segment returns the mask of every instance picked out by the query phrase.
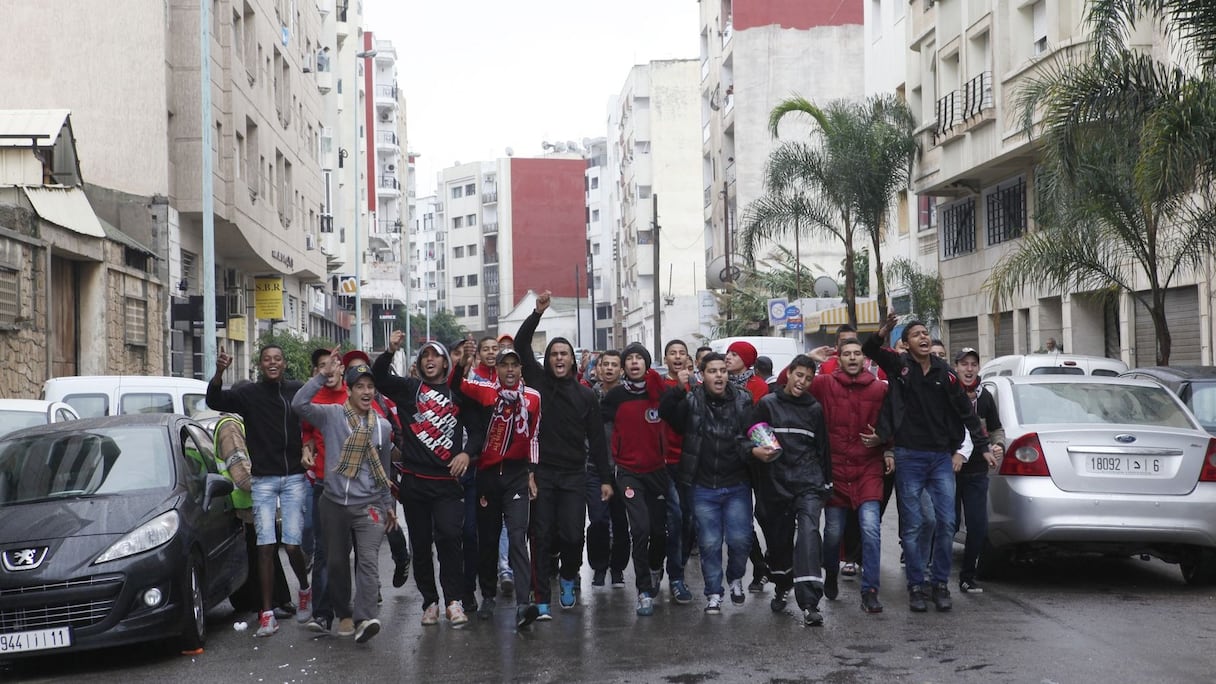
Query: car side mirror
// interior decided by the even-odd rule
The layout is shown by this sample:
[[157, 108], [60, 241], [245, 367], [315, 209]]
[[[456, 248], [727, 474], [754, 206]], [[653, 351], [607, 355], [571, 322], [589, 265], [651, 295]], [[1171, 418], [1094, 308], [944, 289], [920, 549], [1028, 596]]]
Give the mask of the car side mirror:
[[203, 503], [203, 510], [207, 511], [211, 510], [212, 503], [230, 495], [234, 489], [232, 481], [221, 475], [215, 474], [206, 474]]

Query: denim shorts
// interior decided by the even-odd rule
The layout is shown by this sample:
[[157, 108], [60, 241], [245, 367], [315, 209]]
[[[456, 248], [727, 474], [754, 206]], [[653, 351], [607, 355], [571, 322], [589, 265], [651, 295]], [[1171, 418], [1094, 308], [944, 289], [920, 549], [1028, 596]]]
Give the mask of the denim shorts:
[[304, 522], [305, 497], [311, 494], [305, 474], [285, 476], [255, 476], [252, 480], [252, 492], [254, 519], [258, 545], [272, 545], [278, 542], [276, 531], [276, 513], [281, 517], [282, 529], [281, 542], [286, 545], [301, 545]]

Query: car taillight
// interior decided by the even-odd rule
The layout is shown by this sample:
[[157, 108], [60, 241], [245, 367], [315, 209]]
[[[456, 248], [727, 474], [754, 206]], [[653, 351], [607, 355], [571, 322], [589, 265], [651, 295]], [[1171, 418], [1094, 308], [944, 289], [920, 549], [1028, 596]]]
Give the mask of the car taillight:
[[1208, 440], [1209, 441], [1199, 479], [1200, 482], [1216, 482], [1216, 437]]
[[999, 471], [1002, 476], [1050, 476], [1044, 452], [1040, 443], [1037, 433], [1027, 433], [1014, 441], [1005, 451]]

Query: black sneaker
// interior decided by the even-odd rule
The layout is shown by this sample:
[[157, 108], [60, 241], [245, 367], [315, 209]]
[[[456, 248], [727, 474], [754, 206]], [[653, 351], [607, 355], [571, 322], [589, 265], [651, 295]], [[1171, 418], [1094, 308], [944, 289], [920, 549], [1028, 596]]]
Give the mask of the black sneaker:
[[972, 579], [967, 579], [959, 581], [959, 588], [961, 593], [983, 593], [985, 590]]
[[913, 612], [927, 612], [927, 597], [923, 586], [914, 586], [909, 591], [909, 609]]
[[932, 589], [932, 599], [938, 612], [945, 612], [951, 610], [952, 606], [951, 595], [947, 583], [943, 583], [935, 584]]
[[466, 613], [477, 613], [479, 605], [474, 595], [470, 593], [469, 597], [461, 602]]
[[492, 619], [495, 608], [496, 600], [492, 598], [484, 598], [479, 608], [476, 612], [479, 619], [484, 620]]
[[774, 612], [781, 612], [787, 607], [787, 590], [776, 589], [773, 597], [770, 602], [770, 609]]
[[881, 613], [883, 609], [882, 605], [879, 600], [877, 590], [872, 589], [862, 593], [861, 600], [862, 610], [869, 614]]
[[607, 570], [595, 570], [593, 576], [592, 586], [601, 587], [605, 585]]
[[769, 582], [769, 580], [766, 574], [754, 574], [752, 582], [748, 586], [748, 592], [753, 593], [762, 593], [765, 589], [765, 584]]
[[823, 617], [816, 607], [805, 608], [803, 612], [804, 625], [809, 626], [821, 626], [823, 623]]
[[622, 571], [615, 571], [615, 570], [611, 572], [611, 581], [613, 587], [626, 587], [624, 576]]
[[836, 573], [826, 573], [823, 589], [824, 596], [830, 600], [835, 600], [838, 596], [838, 577]]
[[516, 623], [517, 629], [522, 629], [528, 626], [537, 620], [539, 616], [539, 610], [536, 604], [527, 604], [529, 605], [518, 606], [516, 612]]
[[395, 564], [395, 567], [392, 579], [392, 586], [395, 588], [401, 588], [407, 582], [409, 575], [409, 562], [404, 563]]

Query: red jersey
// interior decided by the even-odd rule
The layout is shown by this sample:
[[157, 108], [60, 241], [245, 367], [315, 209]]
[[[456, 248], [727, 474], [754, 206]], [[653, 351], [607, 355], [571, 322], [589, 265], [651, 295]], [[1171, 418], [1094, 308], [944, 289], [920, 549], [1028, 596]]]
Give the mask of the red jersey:
[[477, 467], [483, 471], [506, 461], [526, 461], [533, 466], [538, 462], [539, 455], [538, 432], [541, 408], [541, 400], [539, 392], [520, 383], [512, 390], [502, 387], [498, 382], [490, 383], [475, 378], [463, 381], [458, 390], [475, 403], [492, 410], [488, 423], [486, 438]]

